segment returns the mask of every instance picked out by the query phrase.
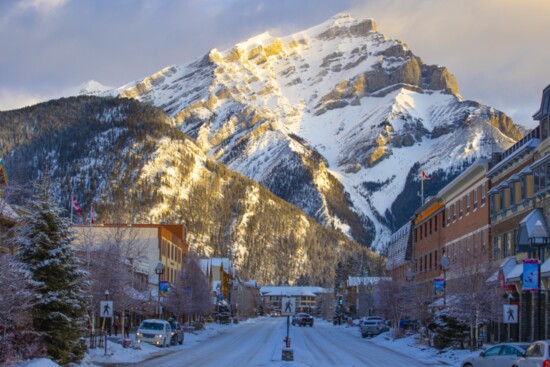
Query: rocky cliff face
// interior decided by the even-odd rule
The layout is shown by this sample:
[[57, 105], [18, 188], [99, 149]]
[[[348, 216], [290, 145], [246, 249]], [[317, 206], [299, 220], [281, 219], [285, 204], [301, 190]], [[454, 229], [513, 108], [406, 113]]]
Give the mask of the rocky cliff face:
[[172, 116], [181, 130], [190, 135], [209, 156], [261, 183], [282, 198], [298, 206], [325, 226], [337, 228], [365, 245], [374, 247], [386, 240], [393, 229], [400, 227], [393, 212], [412, 213], [417, 207], [395, 207], [393, 200], [406, 189], [407, 175], [415, 175], [421, 165], [426, 171], [463, 169], [464, 163], [490, 153], [488, 139], [494, 139], [497, 146], [507, 147], [520, 135], [511, 120], [501, 112], [461, 98], [456, 78], [445, 67], [425, 64], [402, 41], [385, 38], [372, 19], [356, 19], [343, 13], [320, 25], [286, 37], [273, 37], [266, 32], [225, 51], [215, 50], [187, 65], [169, 67], [152, 76], [113, 90], [109, 94], [136, 98], [160, 107]]

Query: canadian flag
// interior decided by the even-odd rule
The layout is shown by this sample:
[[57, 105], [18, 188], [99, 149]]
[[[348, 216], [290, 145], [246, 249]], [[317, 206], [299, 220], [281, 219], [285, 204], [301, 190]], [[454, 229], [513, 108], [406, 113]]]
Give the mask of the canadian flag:
[[91, 224], [95, 224], [95, 211], [93, 207], [92, 207], [90, 211], [90, 218]]
[[421, 175], [422, 179], [426, 179], [430, 181], [433, 181], [433, 178], [432, 178], [426, 174], [424, 170], [421, 170]]
[[72, 205], [75, 210], [76, 210], [79, 215], [82, 214], [82, 211], [78, 203], [77, 202], [75, 197], [72, 197]]

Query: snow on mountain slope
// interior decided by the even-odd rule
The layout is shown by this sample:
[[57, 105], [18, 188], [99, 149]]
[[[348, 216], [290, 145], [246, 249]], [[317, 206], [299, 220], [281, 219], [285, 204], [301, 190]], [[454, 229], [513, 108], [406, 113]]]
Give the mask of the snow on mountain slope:
[[[479, 156], [486, 156], [492, 140], [500, 147], [506, 147], [521, 135], [510, 119], [500, 112], [461, 98], [455, 77], [444, 67], [424, 64], [403, 42], [383, 37], [372, 19], [355, 19], [346, 14], [340, 14], [317, 26], [285, 37], [275, 37], [265, 32], [224, 51], [215, 50], [187, 65], [168, 67], [151, 76], [110, 91], [106, 94], [134, 98], [160, 107], [171, 115], [184, 132], [191, 136], [209, 156], [261, 183], [282, 198], [300, 207], [324, 225], [337, 227], [361, 243], [375, 247], [383, 243], [400, 223], [396, 223], [394, 199], [410, 184], [406, 178], [421, 166], [427, 171], [448, 171]], [[411, 213], [417, 208], [398, 208]]]

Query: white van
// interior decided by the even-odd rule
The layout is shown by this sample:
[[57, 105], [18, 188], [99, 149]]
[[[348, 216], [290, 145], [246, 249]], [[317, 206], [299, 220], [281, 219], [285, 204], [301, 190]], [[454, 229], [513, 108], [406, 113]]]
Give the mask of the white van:
[[157, 319], [147, 319], [142, 322], [139, 327], [136, 334], [136, 342], [143, 342], [163, 347], [170, 345], [172, 337], [172, 329], [168, 321]]

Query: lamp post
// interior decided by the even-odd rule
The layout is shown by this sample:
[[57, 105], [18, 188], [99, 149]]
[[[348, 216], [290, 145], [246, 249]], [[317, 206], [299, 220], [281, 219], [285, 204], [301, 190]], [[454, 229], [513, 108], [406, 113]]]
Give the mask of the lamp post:
[[[107, 329], [105, 326], [104, 333], [104, 341], [105, 339], [104, 348], [104, 356], [107, 356]], [[106, 302], [109, 298], [109, 294], [110, 294], [108, 290], [104, 290], [106, 291], [104, 293], [105, 297]], [[110, 334], [110, 324], [109, 326], [109, 336]], [[104, 318], [104, 323], [106, 319], [107, 318]]]
[[444, 299], [443, 297], [444, 309], [446, 306], [446, 273], [449, 268], [450, 260], [446, 253], [444, 251], [441, 261], [441, 267], [443, 271], [444, 275], [444, 287], [443, 285]]
[[164, 265], [160, 261], [155, 268], [155, 272], [158, 276], [158, 303], [157, 307], [158, 317], [160, 320], [161, 316], [161, 308], [160, 304], [161, 296], [161, 285], [160, 287], [161, 281], [161, 276], [163, 275], [164, 271]]
[[538, 219], [529, 238], [530, 243], [532, 247], [538, 250], [538, 255], [537, 253], [538, 261], [538, 311], [537, 315], [539, 323], [538, 328], [538, 340], [542, 340], [543, 337], [542, 299], [541, 286], [542, 288], [541, 279], [541, 268], [544, 261], [543, 256], [543, 251], [548, 245], [548, 233], [542, 224], [543, 223]]
[[220, 301], [221, 287], [221, 283], [218, 283], [216, 286], [216, 295], [217, 313], [217, 320], [221, 325], [220, 312]]

